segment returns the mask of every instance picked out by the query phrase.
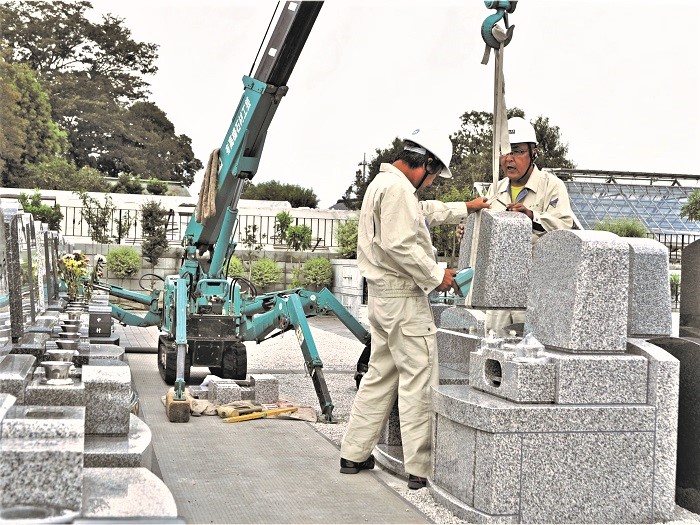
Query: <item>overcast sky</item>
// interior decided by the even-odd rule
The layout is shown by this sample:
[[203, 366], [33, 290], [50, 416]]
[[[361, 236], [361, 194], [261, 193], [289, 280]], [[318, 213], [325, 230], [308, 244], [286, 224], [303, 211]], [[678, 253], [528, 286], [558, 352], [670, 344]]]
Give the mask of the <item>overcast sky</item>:
[[[433, 126], [449, 134], [455, 132], [464, 111], [493, 111], [493, 58], [486, 67], [480, 63], [484, 49], [479, 27], [492, 12], [480, 0], [369, 1], [326, 1], [288, 83], [289, 90], [272, 122], [255, 183], [273, 180], [313, 188], [323, 209], [335, 203], [351, 183], [365, 152], [369, 161], [376, 149], [388, 147], [394, 137], [417, 127]], [[563, 142], [569, 144], [569, 156], [579, 168], [700, 175], [697, 159], [700, 148], [700, 38], [695, 26], [700, 14], [698, 0], [522, 0], [509, 19], [516, 31], [504, 54], [507, 106], [523, 108], [529, 120], [543, 115], [560, 128]], [[241, 76], [248, 74], [277, 2], [266, 0], [149, 0], [92, 0], [94, 14], [111, 13], [123, 18], [134, 39], [159, 45], [158, 72], [149, 79], [153, 100], [175, 125], [176, 133], [191, 137], [195, 155], [205, 164], [208, 154], [222, 143], [243, 91]], [[202, 174], [189, 190], [196, 196]]]

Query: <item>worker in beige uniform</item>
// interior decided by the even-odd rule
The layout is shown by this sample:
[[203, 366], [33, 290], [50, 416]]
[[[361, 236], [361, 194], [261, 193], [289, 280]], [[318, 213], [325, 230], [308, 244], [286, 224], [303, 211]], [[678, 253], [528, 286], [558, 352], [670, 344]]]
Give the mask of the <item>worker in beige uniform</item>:
[[418, 129], [404, 139], [404, 149], [393, 164], [382, 163], [379, 172], [366, 190], [359, 217], [357, 258], [360, 271], [368, 284], [368, 314], [371, 336], [371, 357], [353, 403], [347, 430], [341, 446], [340, 473], [351, 474], [374, 467], [373, 451], [398, 396], [405, 473], [409, 474], [408, 488], [413, 489], [425, 488], [431, 465], [431, 387], [438, 385], [438, 367], [436, 349], [436, 329], [427, 295], [434, 290], [445, 291], [456, 287], [454, 280], [456, 270], [440, 268], [433, 255], [429, 227], [439, 223], [456, 224], [470, 212], [489, 207], [485, 198], [480, 197], [466, 203], [419, 202], [416, 191], [433, 183], [437, 176], [448, 178], [452, 176], [448, 166], [452, 156], [452, 144], [447, 134], [437, 135], [427, 130]]
[[[569, 197], [564, 182], [551, 173], [539, 170], [535, 164], [538, 154], [536, 133], [533, 126], [520, 116], [508, 119], [509, 140], [511, 144], [511, 153], [499, 156], [499, 161], [504, 177], [488, 189], [487, 198], [493, 212], [506, 210], [525, 214], [532, 222], [532, 237], [533, 243], [548, 231], [573, 228], [573, 220]], [[497, 331], [513, 323], [523, 323], [525, 319], [525, 310], [487, 310], [485, 324], [487, 330]]]

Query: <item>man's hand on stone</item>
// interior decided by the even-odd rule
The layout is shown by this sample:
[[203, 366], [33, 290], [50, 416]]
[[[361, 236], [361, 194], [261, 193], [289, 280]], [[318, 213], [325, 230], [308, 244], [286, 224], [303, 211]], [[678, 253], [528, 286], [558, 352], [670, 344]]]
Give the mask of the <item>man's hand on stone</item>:
[[478, 197], [467, 202], [466, 203], [467, 209], [469, 213], [477, 211], [486, 208], [490, 208], [492, 204], [488, 203], [488, 202], [486, 197]]

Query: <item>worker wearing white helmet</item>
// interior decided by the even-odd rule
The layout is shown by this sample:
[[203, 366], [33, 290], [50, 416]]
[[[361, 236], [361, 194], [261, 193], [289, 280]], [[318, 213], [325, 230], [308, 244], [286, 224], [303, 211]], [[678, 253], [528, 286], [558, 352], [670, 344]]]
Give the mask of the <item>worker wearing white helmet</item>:
[[[508, 126], [511, 149], [510, 153], [499, 157], [500, 168], [504, 176], [495, 186], [491, 186], [486, 195], [493, 211], [506, 210], [525, 214], [532, 222], [533, 243], [550, 230], [569, 229], [574, 226], [569, 197], [564, 182], [551, 173], [539, 170], [535, 163], [539, 154], [534, 127], [522, 117], [513, 117], [508, 120]], [[524, 311], [497, 310], [487, 311], [486, 322], [486, 330], [497, 330], [514, 323], [524, 322]]]
[[373, 450], [398, 396], [405, 470], [409, 477], [409, 489], [425, 487], [431, 464], [431, 387], [438, 385], [438, 368], [436, 348], [436, 327], [427, 295], [434, 290], [445, 291], [454, 287], [455, 269], [442, 269], [435, 260], [428, 227], [441, 223], [456, 224], [469, 213], [490, 206], [482, 196], [469, 202], [447, 203], [417, 200], [416, 191], [430, 185], [439, 176], [448, 178], [452, 176], [449, 166], [452, 155], [452, 144], [447, 135], [417, 129], [404, 137], [404, 148], [393, 164], [383, 163], [365, 192], [358, 224], [358, 266], [368, 285], [368, 313], [371, 336], [371, 354], [368, 367], [355, 397], [346, 433], [341, 446], [341, 473], [351, 474], [374, 467]]

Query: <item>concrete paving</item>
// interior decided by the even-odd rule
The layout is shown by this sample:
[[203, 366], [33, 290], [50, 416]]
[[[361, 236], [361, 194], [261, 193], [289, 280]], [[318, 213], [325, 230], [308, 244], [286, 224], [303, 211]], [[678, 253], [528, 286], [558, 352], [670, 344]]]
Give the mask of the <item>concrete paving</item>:
[[[160, 378], [156, 365], [156, 355], [143, 352], [150, 348], [155, 352], [159, 332], [155, 327], [146, 329], [120, 326], [114, 328], [126, 350], [135, 386], [139, 394], [142, 417], [153, 432], [154, 470], [170, 489], [177, 503], [179, 515], [188, 523], [430, 523], [429, 519], [388, 485], [397, 479], [378, 468], [355, 475], [339, 474], [339, 452], [337, 446], [316, 430], [313, 424], [293, 419], [267, 419], [228, 424], [215, 416], [192, 417], [188, 424], [168, 423], [161, 399], [167, 388]], [[248, 361], [262, 370], [273, 370], [276, 376], [286, 373], [306, 390], [312, 390], [310, 379], [300, 374], [304, 364], [300, 354], [291, 353], [292, 360], [278, 365], [267, 358], [257, 359], [255, 353], [261, 345], [251, 345]], [[323, 316], [310, 321], [320, 348], [325, 338], [336, 349], [346, 343], [352, 346], [354, 337], [333, 317]], [[338, 364], [329, 359], [328, 383], [337, 382], [350, 391], [352, 380], [347, 359]], [[196, 385], [209, 373], [207, 368], [192, 368], [191, 383]], [[293, 337], [275, 339], [277, 346], [293, 345]], [[350, 354], [354, 359], [359, 342]]]

